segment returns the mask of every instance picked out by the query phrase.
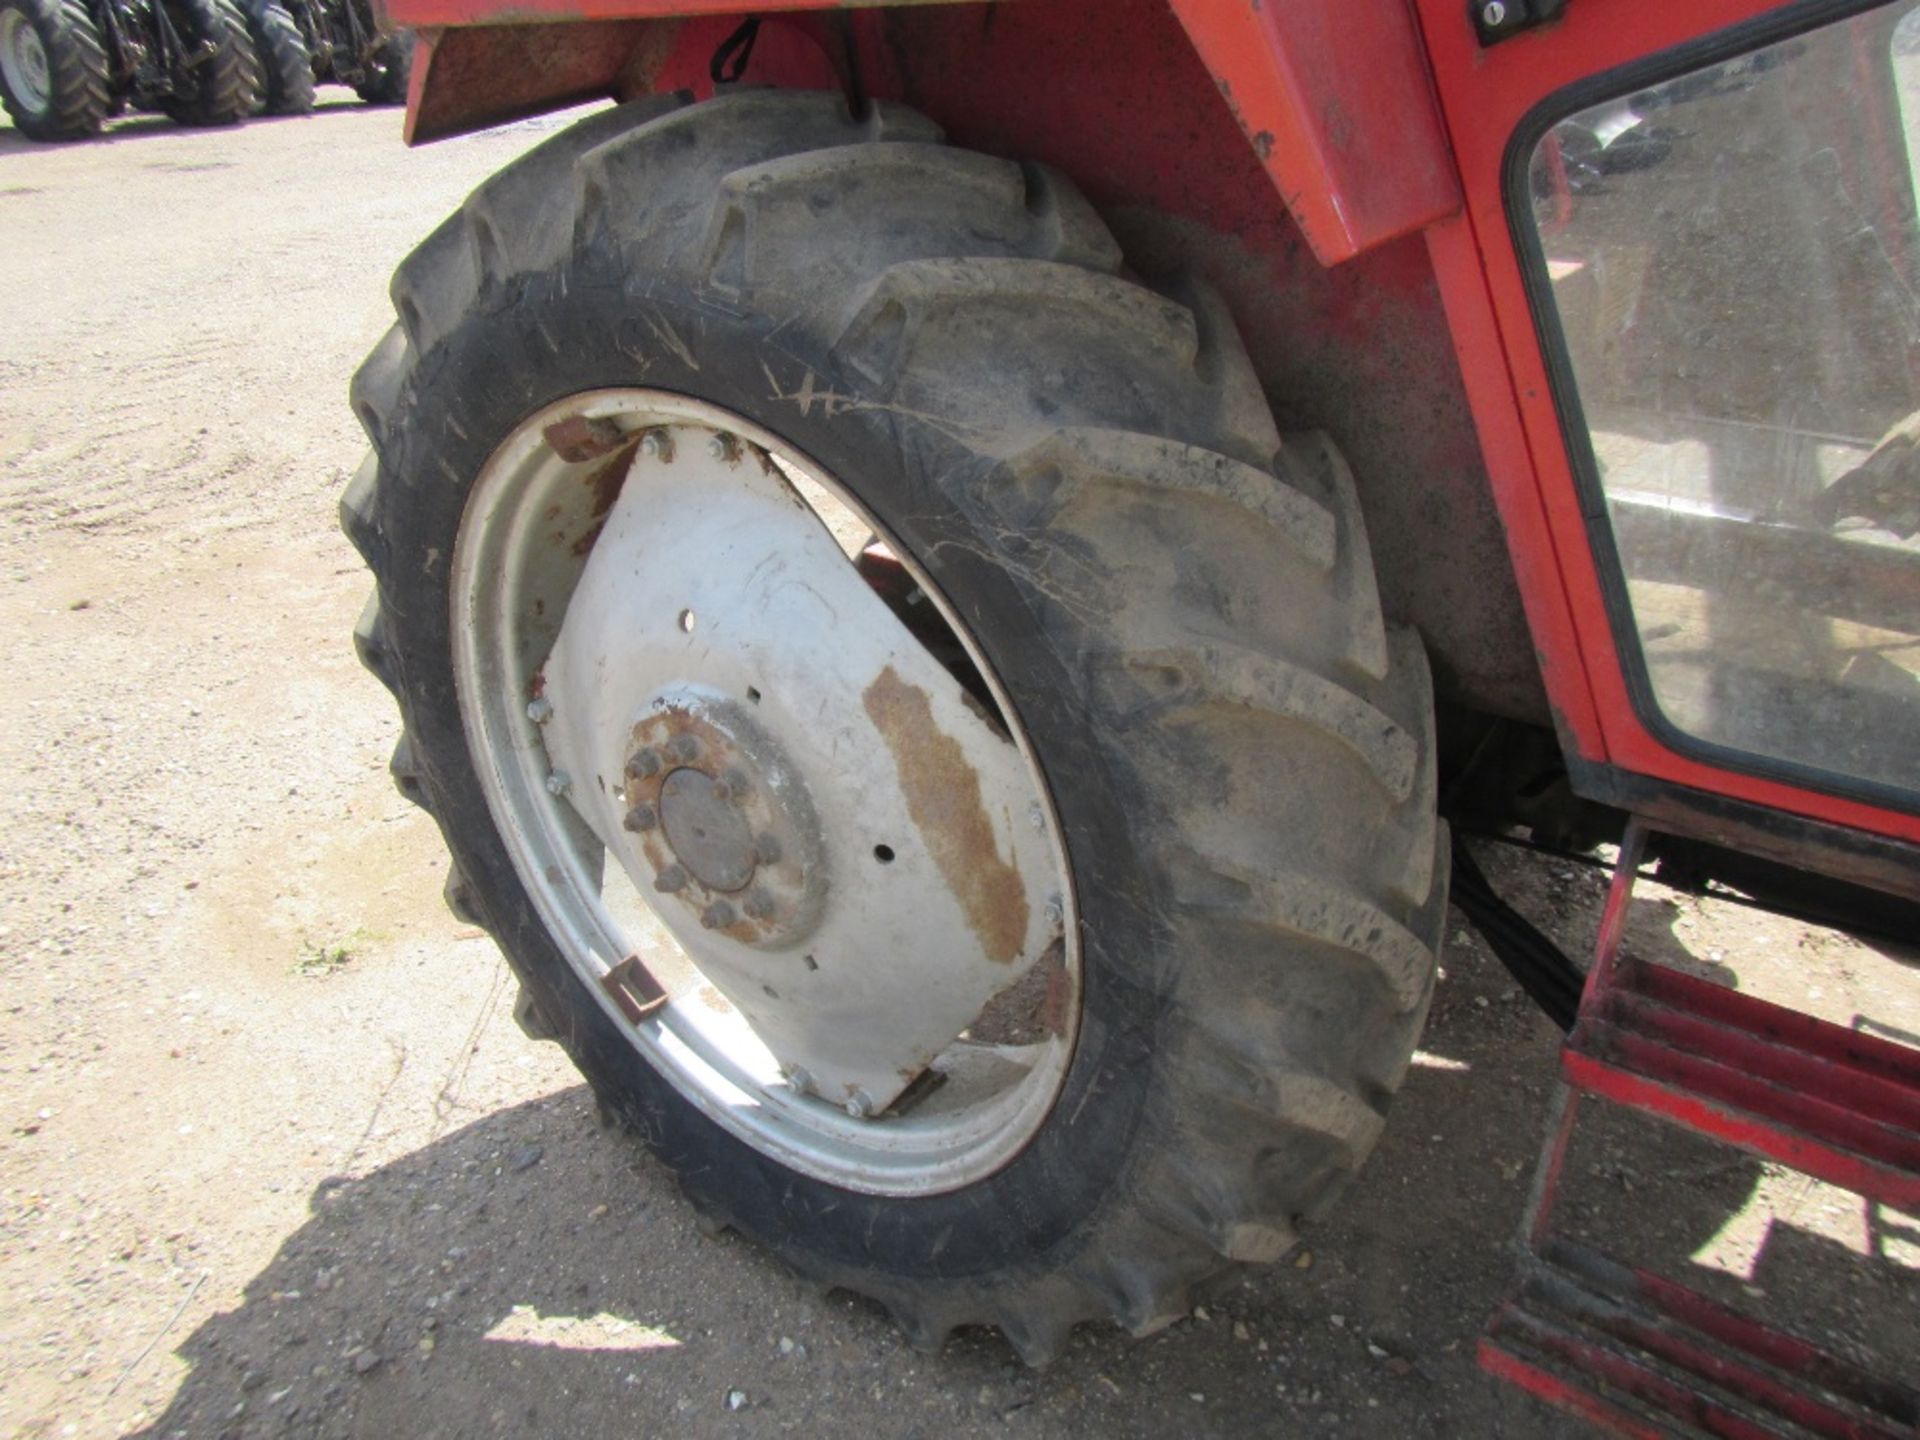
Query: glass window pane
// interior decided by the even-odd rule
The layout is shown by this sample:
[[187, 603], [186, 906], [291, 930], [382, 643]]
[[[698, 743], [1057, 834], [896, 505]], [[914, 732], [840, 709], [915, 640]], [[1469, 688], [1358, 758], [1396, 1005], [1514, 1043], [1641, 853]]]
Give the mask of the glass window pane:
[[1549, 130], [1532, 155], [1529, 200], [1630, 610], [1621, 639], [1642, 665], [1654, 705], [1670, 725], [1701, 740], [1882, 785], [1920, 789], [1920, 239], [1914, 225], [1915, 157], [1920, 151], [1920, 9], [1907, 2], [1846, 20], [1581, 111]]

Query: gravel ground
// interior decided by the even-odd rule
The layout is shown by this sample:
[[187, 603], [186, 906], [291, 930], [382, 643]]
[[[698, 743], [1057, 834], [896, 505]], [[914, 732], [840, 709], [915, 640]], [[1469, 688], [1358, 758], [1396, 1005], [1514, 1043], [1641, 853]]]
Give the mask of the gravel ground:
[[[443, 912], [439, 839], [385, 776], [397, 718], [346, 643], [368, 583], [332, 516], [363, 443], [345, 403], [346, 377], [386, 324], [390, 268], [475, 182], [560, 122], [553, 119], [407, 153], [396, 116], [326, 92], [315, 116], [200, 134], [141, 117], [88, 146], [37, 147], [0, 128], [0, 622], [11, 673], [0, 704], [0, 931], [0, 1432], [11, 1435], [354, 1436], [680, 1434], [1554, 1436], [1575, 1426], [1479, 1375], [1474, 1337], [1509, 1283], [1513, 1237], [1551, 1088], [1555, 1036], [1456, 919], [1432, 1023], [1385, 1143], [1349, 1202], [1288, 1261], [1239, 1282], [1153, 1341], [1087, 1329], [1048, 1372], [1026, 1372], [994, 1334], [964, 1334], [935, 1358], [913, 1354], [872, 1306], [816, 1291], [738, 1237], [702, 1235], [669, 1178], [624, 1136], [598, 1127], [589, 1095], [555, 1048], [526, 1042], [510, 1021], [512, 984], [491, 942]], [[1683, 1138], [1599, 1125], [1575, 1153], [1569, 1222], [1764, 1309], [1789, 1294], [1827, 1342], [1919, 1353], [1915, 1222]], [[1630, 947], [1910, 1037], [1920, 1034], [1912, 956], [1647, 886], [1635, 907]], [[1574, 950], [1588, 945], [1604, 880], [1586, 868], [1496, 852], [1493, 878]]]

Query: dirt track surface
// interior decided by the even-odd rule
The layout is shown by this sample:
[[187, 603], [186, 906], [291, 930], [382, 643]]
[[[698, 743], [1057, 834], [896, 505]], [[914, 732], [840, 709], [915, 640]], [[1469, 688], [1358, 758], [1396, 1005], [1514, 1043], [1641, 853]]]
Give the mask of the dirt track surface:
[[[387, 324], [390, 269], [470, 187], [560, 121], [405, 152], [397, 118], [324, 93], [316, 116], [205, 134], [136, 119], [91, 146], [37, 148], [0, 128], [0, 623], [9, 673], [0, 714], [0, 1327], [0, 1434], [24, 1436], [915, 1435], [1567, 1435], [1577, 1427], [1479, 1375], [1473, 1342], [1510, 1281], [1510, 1249], [1550, 1094], [1555, 1037], [1456, 918], [1431, 1026], [1383, 1146], [1339, 1216], [1282, 1265], [1249, 1277], [1150, 1342], [1090, 1329], [1044, 1374], [1022, 1370], [996, 1335], [964, 1334], [936, 1358], [913, 1354], [873, 1307], [815, 1291], [738, 1237], [703, 1237], [669, 1178], [624, 1136], [598, 1127], [588, 1094], [556, 1048], [528, 1043], [510, 1021], [513, 984], [490, 941], [445, 914], [438, 834], [388, 783], [396, 713], [347, 644], [369, 581], [334, 525], [334, 506], [364, 444], [344, 400], [348, 375]], [[1919, 1353], [1913, 1222], [1684, 1139], [1635, 1144], [1600, 1127], [1574, 1160], [1576, 1226], [1623, 1220], [1609, 1241], [1760, 1306], [1791, 1292], [1827, 1343]], [[1770, 988], [1842, 1021], [1873, 1012], [1896, 1034], [1920, 1035], [1909, 956], [1646, 888], [1629, 939], [1643, 954]], [[1604, 881], [1591, 870], [1494, 853], [1492, 877], [1576, 952], [1588, 944]]]

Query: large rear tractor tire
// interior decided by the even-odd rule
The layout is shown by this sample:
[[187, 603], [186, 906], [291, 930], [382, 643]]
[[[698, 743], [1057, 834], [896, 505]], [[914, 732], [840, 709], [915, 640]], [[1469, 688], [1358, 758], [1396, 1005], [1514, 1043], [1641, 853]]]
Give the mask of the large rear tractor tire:
[[78, 140], [98, 134], [108, 114], [110, 101], [107, 60], [99, 34], [82, 0], [0, 0], [0, 102], [21, 134], [38, 141]]
[[402, 265], [391, 289], [400, 320], [360, 369], [351, 396], [374, 448], [342, 500], [343, 525], [378, 580], [355, 641], [403, 713], [395, 780], [436, 818], [455, 860], [448, 897], [492, 932], [525, 986], [525, 1012], [566, 1047], [605, 1105], [640, 1133], [697, 1206], [821, 1280], [878, 1298], [923, 1347], [962, 1324], [997, 1325], [1029, 1363], [1050, 1359], [1076, 1322], [1110, 1319], [1145, 1334], [1186, 1313], [1196, 1287], [1242, 1263], [1277, 1260], [1334, 1201], [1374, 1145], [1425, 1018], [1446, 897], [1427, 667], [1416, 636], [1383, 624], [1353, 482], [1324, 438], [1280, 439], [1229, 317], [1201, 286], [1143, 287], [1088, 202], [1057, 173], [954, 149], [917, 113], [810, 93], [750, 90], [698, 105], [658, 97], [590, 115], [488, 181]]
[[268, 115], [301, 115], [313, 110], [316, 90], [313, 57], [293, 17], [277, 0], [251, 0], [246, 11], [250, 39], [262, 80], [258, 108]]
[[254, 112], [267, 85], [248, 30], [246, 17], [234, 0], [157, 0], [166, 5], [169, 16], [193, 58], [175, 77], [176, 89], [162, 104], [163, 111], [178, 123], [196, 128], [235, 124]]

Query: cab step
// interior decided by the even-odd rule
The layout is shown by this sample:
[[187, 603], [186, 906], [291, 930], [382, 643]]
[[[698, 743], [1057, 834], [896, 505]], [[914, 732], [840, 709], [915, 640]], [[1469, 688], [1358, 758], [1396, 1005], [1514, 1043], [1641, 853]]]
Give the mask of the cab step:
[[1492, 1319], [1478, 1349], [1482, 1368], [1614, 1434], [1648, 1440], [1671, 1436], [1717, 1440], [1916, 1440], [1920, 1435], [1920, 1392], [1708, 1298], [1686, 1286], [1553, 1233], [1552, 1213], [1581, 1103], [1591, 1098], [1633, 1109], [1901, 1210], [1920, 1208], [1920, 1051], [1620, 954], [1627, 909], [1648, 836], [1637, 821], [1628, 827], [1600, 927], [1595, 959], [1563, 1054], [1555, 1120], [1536, 1177], [1524, 1228], [1522, 1269], [1516, 1289]]
[[1920, 1426], [1920, 1391], [1879, 1377], [1802, 1339], [1752, 1320], [1672, 1281], [1564, 1239], [1554, 1239], [1528, 1263], [1517, 1291], [1495, 1316], [1479, 1347], [1481, 1367], [1616, 1433], [1644, 1440], [1673, 1435], [1733, 1440], [1783, 1440], [1787, 1437], [1819, 1437], [1823, 1440], [1912, 1440]]
[[1584, 999], [1579, 1019], [1561, 1057], [1566, 1082], [1583, 1092], [1654, 1115], [1886, 1204], [1905, 1209], [1920, 1207], [1920, 1052], [1643, 961], [1624, 958]]

